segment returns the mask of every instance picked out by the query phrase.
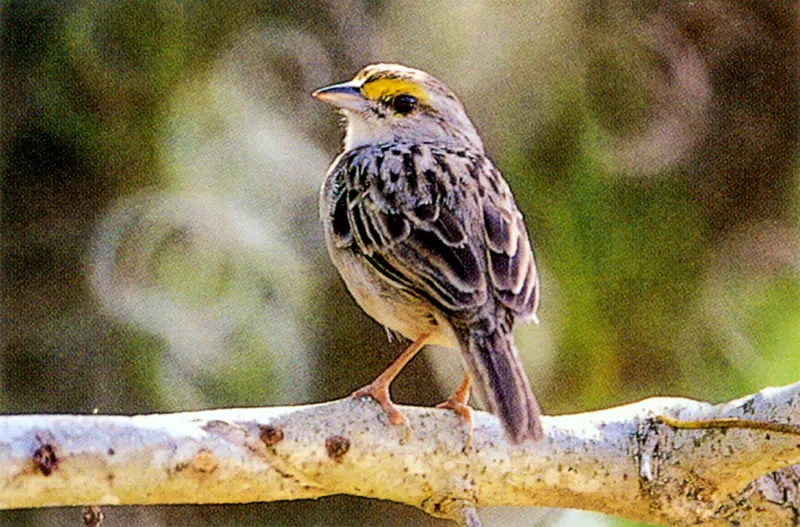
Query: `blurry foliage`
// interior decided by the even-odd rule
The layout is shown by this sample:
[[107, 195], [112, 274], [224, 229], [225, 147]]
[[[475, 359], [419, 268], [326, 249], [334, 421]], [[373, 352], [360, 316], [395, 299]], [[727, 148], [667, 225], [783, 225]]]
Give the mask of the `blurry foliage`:
[[[336, 116], [307, 96], [315, 87], [347, 78], [369, 61], [398, 61], [430, 70], [460, 94], [525, 213], [543, 277], [542, 325], [518, 329], [519, 344], [536, 390], [548, 412], [574, 412], [657, 395], [683, 395], [709, 400], [725, 399], [800, 378], [800, 246], [797, 234], [798, 105], [797, 16], [793, 2], [726, 0], [620, 3], [392, 2], [72, 1], [7, 2], [2, 5], [2, 154], [3, 317], [0, 402], [4, 412], [149, 412], [224, 405], [301, 403], [345, 395], [375, 377], [399, 349], [349, 299], [325, 254], [316, 216], [317, 189], [340, 140]], [[341, 496], [317, 502], [241, 507], [135, 508], [106, 512], [120, 524], [435, 525], [440, 523], [406, 507]], [[410, 365], [393, 388], [398, 401], [429, 404], [443, 398], [461, 379], [456, 354], [434, 352]], [[42, 525], [77, 521], [79, 511], [3, 512], [0, 523]], [[542, 514], [542, 524], [612, 525], [613, 520], [570, 512], [560, 521]], [[490, 511], [498, 524], [530, 523], [532, 511]]]

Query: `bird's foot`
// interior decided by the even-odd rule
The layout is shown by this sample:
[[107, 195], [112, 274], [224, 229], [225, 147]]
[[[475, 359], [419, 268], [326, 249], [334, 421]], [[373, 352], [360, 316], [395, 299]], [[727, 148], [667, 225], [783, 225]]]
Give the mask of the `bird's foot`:
[[470, 450], [472, 444], [473, 432], [472, 408], [468, 404], [471, 382], [470, 374], [466, 374], [462, 383], [453, 395], [446, 401], [437, 405], [437, 408], [449, 409], [455, 412], [466, 424], [468, 428], [466, 441], [462, 451], [466, 453]]
[[374, 382], [360, 389], [353, 392], [352, 396], [357, 398], [364, 397], [369, 397], [376, 401], [381, 407], [388, 418], [390, 423], [395, 426], [403, 425], [406, 431], [404, 442], [407, 443], [413, 438], [413, 430], [407, 418], [391, 400], [389, 392], [389, 388], [388, 384], [382, 383], [380, 378]]

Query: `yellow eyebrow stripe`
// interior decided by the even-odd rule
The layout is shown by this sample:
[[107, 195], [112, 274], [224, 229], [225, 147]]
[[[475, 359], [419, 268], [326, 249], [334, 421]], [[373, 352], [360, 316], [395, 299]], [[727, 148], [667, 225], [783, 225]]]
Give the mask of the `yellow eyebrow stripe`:
[[393, 97], [399, 94], [408, 94], [416, 97], [419, 102], [424, 103], [427, 99], [427, 95], [423, 88], [416, 84], [406, 80], [391, 78], [384, 78], [366, 82], [361, 88], [361, 92], [367, 99], [375, 101], [385, 98]]

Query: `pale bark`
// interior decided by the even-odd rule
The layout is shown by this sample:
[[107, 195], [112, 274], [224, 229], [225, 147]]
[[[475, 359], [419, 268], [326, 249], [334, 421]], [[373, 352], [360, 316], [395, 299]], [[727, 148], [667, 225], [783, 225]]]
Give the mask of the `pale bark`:
[[[20, 415], [0, 417], [0, 508], [115, 504], [233, 503], [314, 498], [334, 494], [352, 494], [406, 503], [466, 525], [476, 525], [475, 507], [503, 505], [581, 508], [636, 519], [670, 524], [741, 525], [791, 525], [798, 517], [800, 437], [794, 423], [800, 423], [800, 383], [718, 405], [677, 398], [659, 398], [597, 412], [543, 418], [546, 438], [537, 444], [509, 445], [495, 417], [475, 411], [472, 447], [464, 450], [468, 428], [449, 410], [403, 407], [414, 433], [407, 442], [405, 428], [390, 426], [380, 408], [369, 399], [346, 399], [311, 406], [216, 410], [159, 415], [119, 416]], [[687, 420], [733, 417], [787, 425], [783, 431], [734, 429], [676, 430], [653, 419], [658, 413]]]

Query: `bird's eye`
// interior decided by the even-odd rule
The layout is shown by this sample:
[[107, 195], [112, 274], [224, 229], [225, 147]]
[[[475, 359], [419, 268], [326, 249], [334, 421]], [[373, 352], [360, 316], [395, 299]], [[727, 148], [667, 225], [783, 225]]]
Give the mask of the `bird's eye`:
[[392, 109], [398, 114], [403, 115], [409, 114], [417, 108], [418, 101], [416, 97], [408, 94], [399, 94], [392, 99], [391, 104]]

